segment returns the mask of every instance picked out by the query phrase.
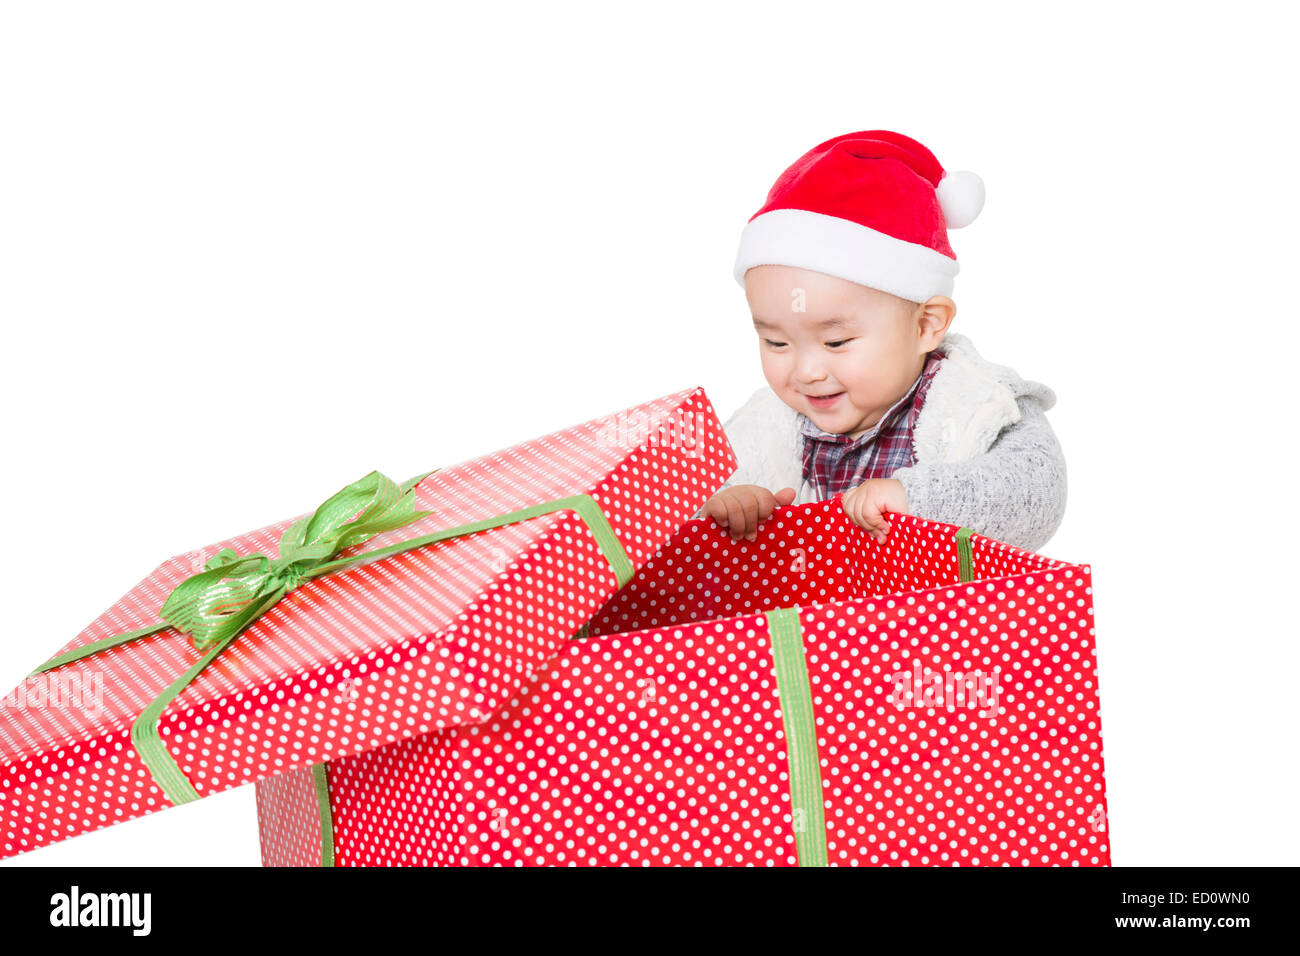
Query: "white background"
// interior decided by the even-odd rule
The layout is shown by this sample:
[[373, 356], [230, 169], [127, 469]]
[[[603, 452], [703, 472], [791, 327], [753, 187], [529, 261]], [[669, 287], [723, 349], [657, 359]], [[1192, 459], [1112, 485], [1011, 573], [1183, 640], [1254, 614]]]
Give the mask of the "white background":
[[[984, 356], [1052, 386], [1059, 400], [1049, 414], [1069, 462], [1069, 507], [1045, 555], [1093, 565], [1111, 839], [1115, 864], [1296, 864], [1297, 613], [1286, 602], [1295, 566], [1292, 378], [1297, 201], [1290, 34], [1268, 15], [1282, 5], [1235, 3], [1219, 15], [1180, 4], [996, 5], [800, 4], [504, 5], [261, 3], [10, 4], [0, 8], [0, 306], [4, 327], [3, 608], [0, 678], [6, 692], [166, 557], [305, 511], [371, 468], [401, 479], [699, 384], [725, 419], [763, 381], [746, 302], [730, 271], [740, 230], [786, 165], [821, 140], [856, 129], [891, 128], [922, 140], [948, 169], [974, 169], [988, 187], [984, 214], [951, 237], [960, 261], [953, 330], [969, 335]], [[4, 865], [259, 864], [254, 789], [247, 787], [28, 853]]]

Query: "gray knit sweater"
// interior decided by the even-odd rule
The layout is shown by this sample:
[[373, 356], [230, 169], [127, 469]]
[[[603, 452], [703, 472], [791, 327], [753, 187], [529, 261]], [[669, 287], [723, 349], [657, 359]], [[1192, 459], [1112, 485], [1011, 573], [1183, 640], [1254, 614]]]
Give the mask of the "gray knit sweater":
[[[949, 331], [939, 347], [946, 356], [932, 382], [913, 433], [917, 464], [897, 470], [892, 476], [903, 484], [913, 516], [972, 528], [975, 532], [1035, 552], [1050, 540], [1063, 519], [1067, 495], [1066, 467], [1061, 448], [1045, 414], [1056, 402], [1055, 393], [1045, 385], [1021, 378], [1013, 369], [983, 360], [967, 337]], [[812, 484], [803, 479], [802, 442], [797, 412], [783, 402], [769, 386], [759, 389], [723, 426], [741, 466], [722, 487], [751, 483], [776, 491], [788, 487], [796, 489], [795, 505], [817, 500]]]

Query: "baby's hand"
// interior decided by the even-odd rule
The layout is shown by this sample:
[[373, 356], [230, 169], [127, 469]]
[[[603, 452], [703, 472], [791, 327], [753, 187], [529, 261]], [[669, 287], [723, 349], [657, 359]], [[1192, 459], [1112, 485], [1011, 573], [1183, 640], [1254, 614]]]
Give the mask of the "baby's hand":
[[784, 488], [774, 493], [758, 485], [739, 485], [724, 488], [708, 500], [704, 507], [704, 515], [712, 518], [736, 540], [743, 536], [750, 541], [755, 541], [758, 524], [770, 517], [775, 508], [790, 505], [796, 496], [794, 488]]
[[885, 512], [908, 514], [908, 499], [902, 483], [895, 479], [870, 479], [842, 494], [842, 504], [846, 513], [855, 524], [866, 531], [878, 542], [884, 542], [891, 526], [884, 517]]

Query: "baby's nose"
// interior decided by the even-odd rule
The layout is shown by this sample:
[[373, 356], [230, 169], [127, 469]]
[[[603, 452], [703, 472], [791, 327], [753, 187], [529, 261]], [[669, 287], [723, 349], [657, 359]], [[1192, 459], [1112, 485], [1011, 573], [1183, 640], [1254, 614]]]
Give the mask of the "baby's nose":
[[811, 383], [819, 381], [826, 377], [825, 367], [820, 358], [814, 355], [806, 355], [799, 358], [796, 365], [798, 377], [805, 383]]

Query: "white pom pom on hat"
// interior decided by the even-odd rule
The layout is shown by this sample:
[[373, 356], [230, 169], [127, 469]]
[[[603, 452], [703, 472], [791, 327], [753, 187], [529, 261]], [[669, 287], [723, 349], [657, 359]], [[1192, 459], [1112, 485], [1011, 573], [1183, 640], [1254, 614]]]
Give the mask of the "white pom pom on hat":
[[948, 227], [952, 229], [962, 228], [972, 223], [981, 212], [985, 201], [985, 187], [982, 179], [973, 172], [964, 170], [945, 174], [935, 191]]

